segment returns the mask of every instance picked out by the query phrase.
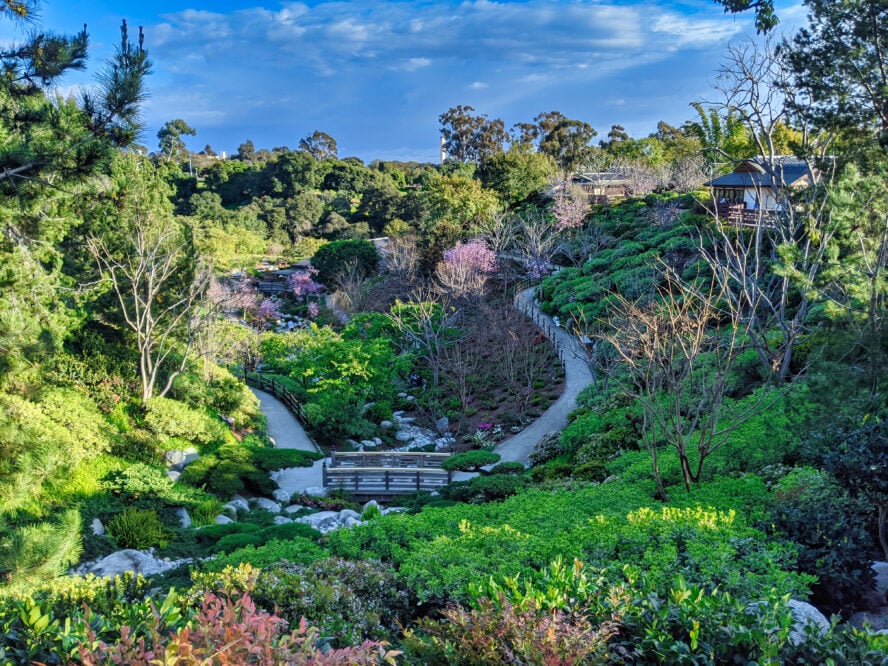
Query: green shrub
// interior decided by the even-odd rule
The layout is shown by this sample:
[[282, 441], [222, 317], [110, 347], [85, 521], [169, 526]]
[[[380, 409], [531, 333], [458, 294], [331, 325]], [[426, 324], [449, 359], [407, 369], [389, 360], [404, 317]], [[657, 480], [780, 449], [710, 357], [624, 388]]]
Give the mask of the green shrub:
[[235, 566], [245, 563], [264, 569], [282, 560], [302, 564], [307, 564], [328, 556], [328, 552], [319, 546], [312, 540], [300, 537], [295, 537], [286, 541], [272, 540], [260, 545], [247, 545], [226, 554], [220, 554], [215, 559], [205, 562], [204, 567], [211, 572], [219, 572], [229, 566]]
[[315, 617], [325, 635], [331, 635], [346, 643], [355, 643], [366, 639], [387, 638], [398, 635], [400, 626], [406, 625], [413, 612], [408, 593], [391, 568], [380, 563], [366, 560], [350, 561], [337, 558], [328, 558], [305, 565], [283, 563], [269, 566], [259, 577], [253, 594], [258, 603], [270, 608], [277, 608], [281, 616], [291, 622], [298, 622], [301, 617]]
[[[206, 493], [183, 484], [175, 483], [168, 478], [161, 467], [137, 463], [118, 470], [112, 470], [103, 478], [102, 487], [127, 504], [147, 508], [160, 508], [170, 506], [179, 506], [192, 507], [210, 498]], [[200, 458], [187, 468], [201, 462]]]
[[223, 512], [223, 504], [218, 498], [209, 498], [198, 503], [191, 511], [191, 515], [194, 525], [199, 526], [208, 526], [214, 524], [216, 517]]
[[223, 423], [212, 418], [204, 412], [189, 408], [186, 404], [168, 398], [156, 397], [148, 401], [145, 414], [145, 425], [157, 436], [166, 439], [177, 437], [202, 446], [225, 441], [227, 429]]
[[523, 463], [507, 461], [495, 465], [489, 472], [493, 475], [501, 474], [514, 475], [519, 475], [525, 473], [526, 469]]
[[[186, 467], [179, 480], [184, 483], [203, 488], [223, 498], [248, 491], [257, 494], [270, 494], [277, 486], [255, 462], [256, 451], [275, 451], [275, 449], [253, 448], [237, 444], [225, 444], [211, 454], [206, 454]], [[292, 459], [301, 460], [311, 459], [301, 455]], [[270, 457], [265, 460], [274, 459]]]
[[275, 525], [262, 529], [260, 533], [262, 537], [268, 541], [273, 540], [279, 540], [284, 541], [297, 538], [302, 538], [317, 542], [321, 536], [320, 532], [306, 524], [293, 522], [279, 525]]
[[375, 519], [381, 517], [382, 515], [381, 511], [378, 505], [374, 504], [370, 504], [364, 508], [361, 514], [361, 521], [367, 521]]
[[152, 510], [129, 507], [109, 520], [107, 524], [107, 531], [120, 548], [144, 549], [152, 547], [165, 547], [169, 542], [171, 536], [161, 522], [156, 512]]
[[483, 467], [495, 464], [500, 460], [500, 456], [490, 451], [482, 450], [473, 450], [462, 453], [455, 454], [445, 459], [442, 464], [442, 468], [448, 471], [458, 471], [475, 472], [482, 471]]
[[873, 542], [867, 530], [868, 507], [863, 503], [850, 497], [824, 473], [811, 469], [800, 469], [792, 472], [782, 480], [775, 492], [776, 502], [771, 509], [768, 520], [763, 522], [763, 527], [776, 536], [788, 540], [797, 546], [798, 552], [797, 571], [817, 576], [817, 582], [812, 585], [812, 601], [819, 607], [831, 612], [854, 611], [861, 600], [868, 596], [874, 585], [874, 573], [870, 566], [874, 556]]
[[270, 448], [264, 447], [249, 447], [252, 457], [253, 464], [260, 469], [267, 472], [283, 468], [298, 467], [311, 467], [315, 461], [324, 458], [323, 454], [315, 451], [304, 451], [293, 449]]
[[376, 269], [379, 263], [379, 255], [373, 243], [365, 240], [338, 240], [326, 244], [318, 249], [311, 259], [312, 266], [318, 270], [318, 280], [328, 286], [336, 286], [336, 279], [348, 268], [349, 264], [354, 264], [357, 271], [365, 277], [371, 275]]
[[237, 533], [224, 536], [217, 541], [215, 545], [215, 550], [219, 552], [230, 552], [251, 545], [255, 546], [262, 545], [267, 541], [259, 533]]
[[480, 503], [501, 500], [517, 493], [526, 486], [526, 482], [523, 478], [508, 474], [493, 475], [477, 477], [465, 482], [455, 482], [441, 489], [441, 495], [446, 499], [465, 502]]

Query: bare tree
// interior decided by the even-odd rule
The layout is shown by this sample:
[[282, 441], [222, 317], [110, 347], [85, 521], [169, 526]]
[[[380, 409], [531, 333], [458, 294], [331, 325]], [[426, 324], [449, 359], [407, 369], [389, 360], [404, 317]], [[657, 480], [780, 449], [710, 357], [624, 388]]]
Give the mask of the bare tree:
[[363, 270], [358, 267], [357, 261], [348, 261], [336, 278], [337, 289], [332, 296], [332, 304], [335, 309], [347, 315], [363, 311], [369, 296], [368, 282]]
[[454, 326], [457, 314], [456, 310], [445, 302], [439, 302], [431, 289], [417, 291], [412, 302], [406, 303], [397, 300], [387, 316], [401, 337], [403, 349], [426, 361], [432, 374], [433, 387], [438, 387], [444, 360], [444, 348], [460, 339], [457, 331]]
[[[746, 331], [736, 312], [723, 310], [721, 304], [726, 302], [724, 287], [715, 279], [699, 287], [681, 281], [671, 270], [665, 269], [665, 286], [659, 298], [643, 302], [634, 302], [615, 294], [616, 308], [610, 319], [610, 329], [600, 335], [619, 355], [625, 374], [615, 376], [627, 392], [641, 404], [643, 413], [643, 443], [651, 455], [659, 495], [665, 500], [666, 494], [659, 467], [658, 450], [665, 443], [674, 448], [678, 454], [684, 487], [690, 491], [691, 484], [700, 481], [706, 460], [727, 441], [730, 434], [744, 422], [773, 404], [775, 399], [752, 400], [726, 421], [722, 418], [728, 378], [738, 354], [742, 350], [741, 341]], [[728, 324], [719, 328], [717, 323], [727, 318]], [[696, 463], [692, 463], [690, 453], [696, 452]]]
[[383, 251], [384, 261], [387, 269], [392, 273], [398, 276], [408, 284], [416, 282], [420, 260], [420, 254], [416, 238], [412, 236], [392, 237]]
[[520, 257], [530, 277], [534, 279], [542, 278], [553, 269], [552, 259], [559, 253], [563, 240], [558, 231], [558, 221], [545, 211], [537, 209], [528, 209], [512, 217], [512, 221], [516, 228], [515, 237], [515, 250]]
[[767, 40], [761, 48], [751, 42], [729, 47], [725, 65], [720, 70], [718, 86], [724, 97], [722, 106], [740, 114], [760, 153], [757, 161], [763, 173], [751, 178], [760, 207], [754, 210], [752, 219], [742, 214], [719, 217], [719, 207], [713, 201], [716, 223], [701, 241], [702, 253], [735, 309], [743, 320], [763, 365], [783, 382], [790, 372], [794, 349], [807, 333], [807, 320], [825, 258], [837, 228], [828, 214], [824, 187], [833, 177], [833, 163], [823, 157], [830, 137], [812, 135], [803, 129], [801, 151], [820, 158], [807, 160], [808, 187], [791, 188], [784, 177], [785, 157], [778, 154], [777, 131], [787, 119], [787, 102], [794, 97], [790, 74], [782, 60]]
[[[208, 319], [207, 306], [201, 299], [209, 283], [210, 271], [202, 265], [193, 270], [193, 276], [182, 279], [182, 272], [187, 273], [184, 230], [171, 218], [145, 207], [135, 206], [133, 228], [124, 239], [122, 252], [113, 251], [103, 240], [91, 236], [87, 241], [87, 247], [97, 264], [103, 278], [107, 280], [116, 296], [125, 322], [135, 335], [142, 389], [142, 403], [147, 403], [155, 394], [163, 396], [169, 392], [175, 378], [185, 369], [193, 343]], [[166, 372], [166, 382], [158, 393], [157, 385], [162, 372]]]

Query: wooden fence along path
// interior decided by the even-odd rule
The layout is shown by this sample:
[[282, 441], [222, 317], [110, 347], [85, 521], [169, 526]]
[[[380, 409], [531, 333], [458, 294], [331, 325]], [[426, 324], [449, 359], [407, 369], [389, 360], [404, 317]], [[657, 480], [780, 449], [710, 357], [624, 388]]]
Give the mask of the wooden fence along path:
[[323, 464], [323, 487], [346, 490], [354, 494], [376, 496], [415, 493], [423, 490], [432, 491], [452, 482], [452, 472], [442, 469], [443, 462], [450, 454], [443, 453], [382, 451], [378, 452], [359, 452], [331, 453], [331, 465]]
[[247, 383], [272, 394], [287, 406], [294, 415], [303, 425], [307, 425], [305, 413], [303, 405], [297, 400], [293, 393], [288, 390], [279, 382], [273, 378], [267, 377], [260, 373], [246, 374]]

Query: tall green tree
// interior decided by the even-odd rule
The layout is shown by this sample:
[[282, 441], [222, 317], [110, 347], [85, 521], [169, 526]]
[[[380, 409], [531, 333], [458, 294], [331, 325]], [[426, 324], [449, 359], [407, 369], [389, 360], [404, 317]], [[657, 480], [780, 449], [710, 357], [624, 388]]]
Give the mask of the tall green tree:
[[814, 120], [818, 126], [833, 129], [848, 125], [877, 131], [884, 150], [888, 151], [888, 4], [882, 0], [806, 0], [805, 5], [809, 8], [808, 25], [784, 45], [788, 61], [795, 76], [795, 85], [803, 95], [804, 103], [795, 104], [797, 110]]
[[[70, 36], [58, 35], [37, 27], [28, 41], [0, 48], [0, 176], [0, 358], [0, 374], [37, 359], [41, 354], [56, 347], [77, 321], [73, 275], [67, 274], [58, 246], [79, 222], [78, 210], [89, 197], [91, 178], [107, 166], [116, 148], [130, 145], [139, 131], [139, 105], [145, 96], [144, 79], [151, 69], [140, 35], [138, 45], [130, 42], [125, 22], [120, 45], [99, 75], [97, 88], [77, 101], [52, 95], [49, 90], [69, 71], [85, 69], [88, 41], [86, 31]], [[17, 21], [30, 19], [35, 3], [1, 2], [0, 16]]]
[[166, 161], [170, 161], [188, 153], [187, 148], [182, 137], [187, 135], [195, 136], [198, 132], [190, 126], [183, 120], [179, 118], [166, 122], [158, 132], [157, 137], [159, 141], [159, 148], [161, 152], [165, 157]]
[[316, 129], [313, 133], [300, 140], [299, 145], [299, 150], [307, 153], [313, 156], [316, 160], [320, 161], [325, 159], [338, 157], [338, 149], [336, 140], [328, 134]]
[[458, 162], [479, 164], [503, 150], [503, 145], [508, 137], [503, 121], [497, 118], [490, 120], [486, 114], [474, 115], [475, 109], [467, 105], [457, 105], [439, 116], [444, 146], [448, 158]]

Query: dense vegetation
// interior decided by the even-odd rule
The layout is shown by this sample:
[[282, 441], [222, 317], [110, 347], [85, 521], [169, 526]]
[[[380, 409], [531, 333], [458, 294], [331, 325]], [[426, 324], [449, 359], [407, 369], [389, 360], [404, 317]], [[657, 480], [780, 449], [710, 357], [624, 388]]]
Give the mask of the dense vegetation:
[[[875, 610], [872, 560], [888, 558], [888, 462], [885, 310], [888, 213], [885, 101], [867, 41], [884, 39], [886, 18], [879, 2], [808, 3], [812, 24], [775, 53], [732, 47], [722, 76], [728, 96], [723, 107], [695, 105], [699, 119], [635, 140], [616, 125], [596, 147], [590, 125], [549, 111], [511, 129], [462, 105], [439, 118], [450, 159], [441, 166], [339, 159], [333, 138], [317, 130], [293, 149], [258, 150], [246, 140], [233, 160], [188, 153], [182, 138], [196, 131], [180, 118], [163, 126], [158, 153], [145, 157], [132, 150], [149, 59], [123, 28], [121, 47], [100, 78], [106, 90], [76, 104], [48, 92], [64, 72], [84, 66], [87, 36], [45, 36], [3, 52], [5, 76], [0, 83], [0, 296], [0, 660], [4, 663], [466, 663], [884, 663], [888, 639], [844, 622], [857, 610]], [[357, 525], [329, 532], [227, 501], [274, 494], [270, 471], [313, 464], [322, 454], [272, 448], [256, 398], [243, 381], [261, 370], [299, 399], [307, 427], [322, 447], [398, 447], [396, 412], [449, 436], [447, 469], [473, 473], [435, 493], [403, 497], [403, 513], [359, 505], [346, 495], [291, 497], [294, 518], [349, 510]], [[562, 390], [565, 372], [543, 334], [514, 307], [517, 293], [533, 287], [543, 310], [583, 343], [596, 382], [581, 393], [565, 430], [544, 435], [525, 464], [500, 461], [494, 445], [541, 414]], [[776, 208], [746, 227], [715, 215], [701, 174], [758, 152], [766, 164], [791, 151], [819, 174], [804, 189], [775, 191]], [[78, 577], [70, 568], [124, 548], [185, 562], [156, 576]], [[626, 197], [595, 202], [560, 179], [597, 166], [623, 175]], [[799, 599], [835, 616], [829, 627], [797, 623]], [[790, 86], [804, 91], [771, 117], [756, 103]], [[771, 3], [723, 2], [729, 12], [756, 7], [761, 30], [774, 25]], [[834, 56], [812, 73], [799, 51], [819, 49]], [[29, 4], [3, 2], [3, 16], [28, 14]], [[855, 23], [849, 48], [828, 27], [846, 28]], [[280, 275], [278, 261], [309, 260]]]

